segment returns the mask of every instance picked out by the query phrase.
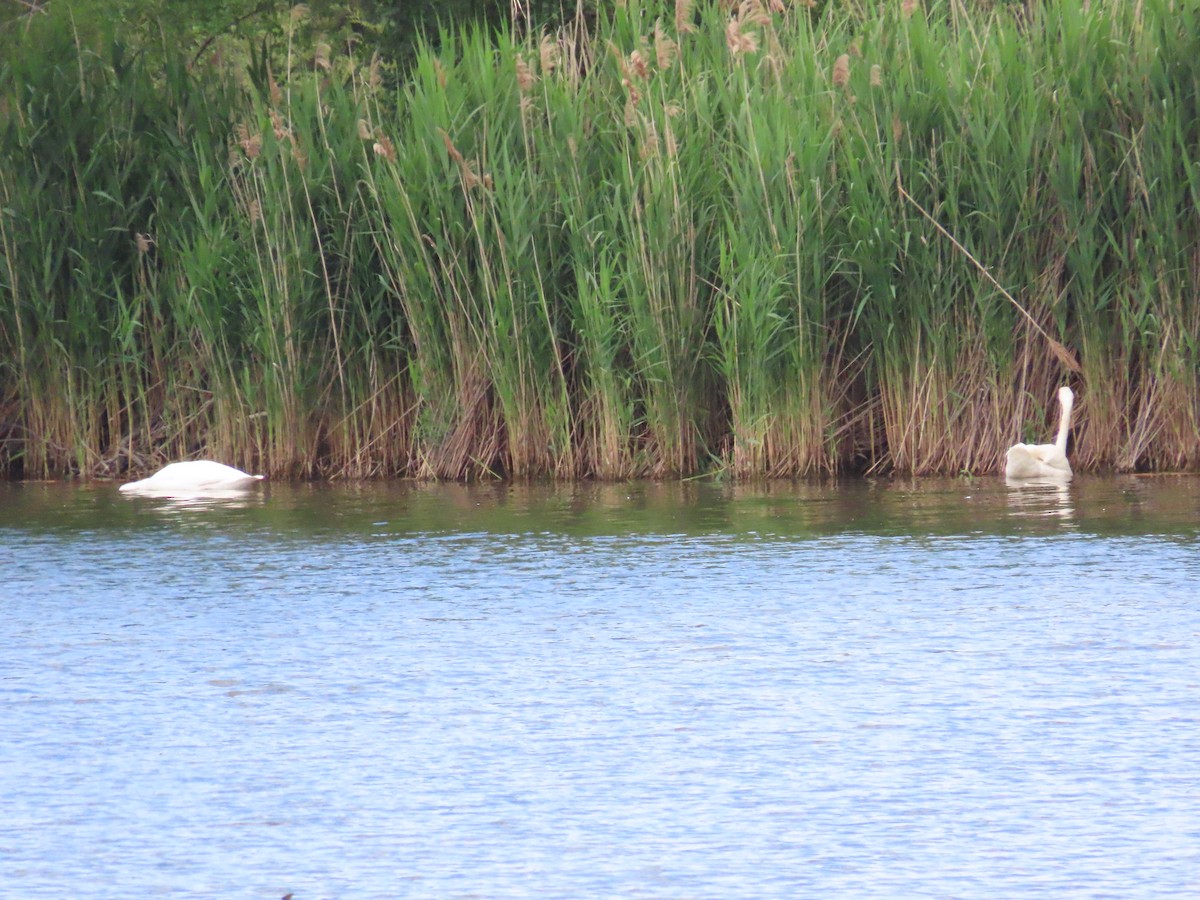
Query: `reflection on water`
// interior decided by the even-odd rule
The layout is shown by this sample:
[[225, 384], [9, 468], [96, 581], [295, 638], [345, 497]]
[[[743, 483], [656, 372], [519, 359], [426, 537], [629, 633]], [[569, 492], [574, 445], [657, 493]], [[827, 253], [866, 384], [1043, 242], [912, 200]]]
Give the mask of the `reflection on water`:
[[1195, 706], [1200, 645], [1200, 478], [1078, 478], [1070, 486], [1006, 485], [1000, 479], [855, 481], [843, 484], [269, 485], [253, 496], [201, 504], [119, 496], [114, 485], [0, 485], [0, 797], [0, 895], [19, 897], [587, 897], [942, 896], [946, 897], [1191, 896], [1200, 867], [1200, 717]]
[[164, 498], [148, 508], [160, 515], [175, 513], [185, 514], [192, 511], [207, 511], [223, 509], [247, 509], [255, 507], [263, 507], [266, 503], [260, 494], [249, 494], [245, 492], [232, 492], [227, 495], [180, 498]]
[[817, 483], [724, 484], [701, 482], [548, 485], [445, 485], [402, 482], [348, 485], [268, 483], [258, 490], [229, 496], [178, 500], [119, 495], [114, 485], [0, 484], [0, 527], [152, 529], [164, 514], [199, 512], [195, 523], [301, 537], [324, 532], [370, 534], [556, 531], [576, 536], [614, 534], [702, 534], [812, 536], [860, 531], [867, 534], [956, 533], [1022, 534], [1032, 529], [1051, 534], [1063, 529], [1095, 534], [1142, 533], [1146, 530], [1192, 534], [1200, 523], [1200, 478], [1183, 476], [1076, 477], [1070, 484], [1006, 483], [1001, 479], [903, 479]]
[[1056, 516], [1069, 520], [1073, 519], [1074, 514], [1069, 483], [1059, 479], [1027, 479], [1025, 480], [1007, 480], [1009, 502], [1015, 515], [1042, 516]]
[[243, 490], [214, 490], [188, 496], [156, 495], [144, 493], [136, 499], [126, 502], [141, 502], [144, 509], [157, 514], [167, 515], [192, 511], [204, 511], [222, 509], [238, 509], [264, 505], [265, 500], [260, 492]]

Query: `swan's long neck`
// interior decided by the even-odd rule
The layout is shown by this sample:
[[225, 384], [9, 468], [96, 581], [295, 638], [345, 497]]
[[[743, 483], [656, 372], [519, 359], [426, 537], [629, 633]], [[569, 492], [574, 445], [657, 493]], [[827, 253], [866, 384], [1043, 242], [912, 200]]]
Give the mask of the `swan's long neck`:
[[1071, 415], [1073, 406], [1073, 394], [1067, 391], [1060, 394], [1061, 414], [1059, 430], [1057, 435], [1056, 444], [1057, 449], [1064, 455], [1066, 454]]

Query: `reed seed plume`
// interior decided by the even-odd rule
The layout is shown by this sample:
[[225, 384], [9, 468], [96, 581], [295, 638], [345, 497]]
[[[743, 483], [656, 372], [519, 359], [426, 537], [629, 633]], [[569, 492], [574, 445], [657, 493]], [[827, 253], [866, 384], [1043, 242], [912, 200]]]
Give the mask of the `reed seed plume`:
[[840, 88], [844, 88], [848, 85], [850, 76], [849, 54], [840, 54], [835, 61], [832, 72], [832, 81], [835, 87]]
[[767, 4], [760, 0], [743, 0], [739, 7], [737, 17], [741, 22], [759, 26], [769, 26], [772, 22], [772, 16]]
[[522, 55], [517, 55], [515, 59], [516, 78], [519, 90], [523, 93], [528, 93], [533, 87], [536, 82], [536, 78], [527, 62]]
[[236, 142], [248, 159], [256, 159], [262, 151], [262, 135], [256, 132], [251, 132], [250, 127], [245, 123], [238, 123], [235, 127]]
[[631, 79], [636, 79], [644, 81], [648, 79], [650, 75], [650, 69], [647, 60], [640, 50], [634, 50], [630, 54], [626, 68], [627, 77]]
[[380, 135], [378, 139], [373, 143], [372, 147], [374, 154], [390, 162], [396, 162], [397, 156], [395, 148], [391, 140], [386, 136]]
[[696, 31], [697, 29], [693, 21], [693, 15], [694, 0], [676, 0], [675, 5], [675, 30], [678, 35]]
[[546, 77], [553, 75], [561, 59], [561, 49], [557, 39], [551, 35], [547, 34], [542, 37], [539, 44], [539, 56], [541, 72]]
[[757, 33], [743, 30], [742, 20], [738, 17], [732, 17], [726, 28], [726, 43], [730, 53], [736, 57], [749, 53], [756, 52], [759, 47]]
[[315, 45], [314, 52], [314, 65], [319, 69], [326, 72], [332, 71], [332, 66], [330, 60], [330, 46], [327, 42], [321, 41]]
[[671, 68], [675, 61], [678, 51], [678, 46], [675, 41], [668, 37], [662, 27], [661, 20], [655, 22], [654, 41], [655, 61], [658, 68], [664, 70]]
[[464, 157], [455, 146], [449, 135], [443, 130], [439, 128], [438, 132], [442, 138], [447, 153], [456, 164], [461, 165], [464, 163]]

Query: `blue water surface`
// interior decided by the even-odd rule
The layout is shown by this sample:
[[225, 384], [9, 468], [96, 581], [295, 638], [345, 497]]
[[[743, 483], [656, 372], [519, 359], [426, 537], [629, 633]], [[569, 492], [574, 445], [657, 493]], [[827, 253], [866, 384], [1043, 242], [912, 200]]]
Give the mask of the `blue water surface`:
[[0, 896], [18, 898], [348, 898], [1171, 897], [1200, 895], [1200, 491], [1194, 479], [1080, 479], [1068, 489], [1015, 490], [998, 481], [858, 482], [825, 485], [411, 486], [318, 487], [269, 485], [239, 502], [183, 503], [118, 496], [115, 486], [0, 484]]

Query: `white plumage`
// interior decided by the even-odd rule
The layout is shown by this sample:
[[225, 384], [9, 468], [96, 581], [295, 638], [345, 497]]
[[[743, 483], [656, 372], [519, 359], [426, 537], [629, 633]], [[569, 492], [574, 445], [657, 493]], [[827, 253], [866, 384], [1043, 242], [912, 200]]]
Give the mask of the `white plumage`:
[[1059, 389], [1058, 395], [1061, 408], [1061, 419], [1055, 443], [1038, 445], [1019, 443], [1008, 448], [1005, 475], [1010, 480], [1045, 479], [1069, 480], [1073, 475], [1067, 456], [1067, 446], [1074, 395], [1069, 387], [1064, 386]]
[[118, 490], [129, 493], [154, 494], [162, 496], [182, 496], [224, 491], [246, 490], [263, 479], [263, 475], [252, 475], [230, 466], [215, 461], [197, 460], [169, 464], [148, 478], [122, 485]]

